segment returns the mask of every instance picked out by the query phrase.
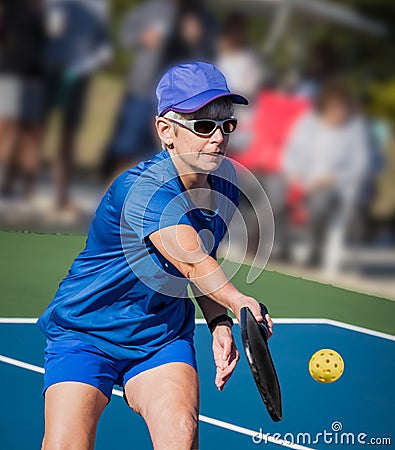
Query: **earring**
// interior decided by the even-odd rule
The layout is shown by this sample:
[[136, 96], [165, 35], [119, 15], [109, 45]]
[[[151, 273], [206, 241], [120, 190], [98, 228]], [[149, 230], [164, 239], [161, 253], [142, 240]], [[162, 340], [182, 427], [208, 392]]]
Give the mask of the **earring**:
[[167, 147], [170, 149], [174, 149], [174, 144], [172, 143], [168, 144], [167, 143]]

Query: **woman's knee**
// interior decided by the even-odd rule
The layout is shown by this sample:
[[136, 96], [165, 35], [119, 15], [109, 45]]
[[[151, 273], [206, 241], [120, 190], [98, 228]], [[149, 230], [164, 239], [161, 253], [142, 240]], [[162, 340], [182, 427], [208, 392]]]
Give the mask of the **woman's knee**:
[[155, 420], [147, 421], [148, 426], [150, 430], [151, 436], [155, 449], [191, 449], [197, 448], [198, 434], [198, 413], [190, 408], [182, 406], [178, 408], [163, 409], [162, 413]]
[[57, 435], [59, 436], [51, 435], [50, 433], [46, 433], [43, 438], [41, 450], [69, 450], [70, 448], [77, 449], [93, 449], [94, 442], [91, 443], [89, 442], [78, 440], [77, 442], [69, 437], [63, 436]]
[[72, 444], [69, 441], [58, 436], [57, 437], [44, 435], [44, 438], [43, 438], [41, 450], [68, 450]]
[[196, 411], [190, 409], [184, 408], [174, 413], [172, 423], [168, 426], [178, 432], [180, 436], [184, 436], [186, 441], [193, 440], [197, 432], [198, 428], [198, 415]]
[[42, 446], [42, 449], [47, 450], [80, 449], [82, 450], [93, 449], [98, 420], [108, 401], [107, 397], [98, 389], [90, 385], [84, 383], [70, 382], [61, 382], [49, 386], [45, 393], [45, 433]]
[[43, 438], [41, 450], [68, 450], [72, 448], [74, 450], [93, 450], [96, 436], [96, 428], [81, 432], [81, 430], [72, 429], [68, 431], [60, 429], [58, 433], [54, 429], [46, 431]]

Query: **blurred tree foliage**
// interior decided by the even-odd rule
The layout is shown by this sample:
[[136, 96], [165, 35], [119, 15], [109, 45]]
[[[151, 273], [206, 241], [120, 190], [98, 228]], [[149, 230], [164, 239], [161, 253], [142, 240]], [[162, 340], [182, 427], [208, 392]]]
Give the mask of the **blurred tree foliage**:
[[373, 82], [369, 85], [368, 96], [368, 109], [371, 114], [375, 116], [382, 116], [387, 118], [391, 120], [392, 124], [395, 125], [395, 77], [391, 77], [388, 81], [384, 82], [382, 81], [378, 82], [378, 81]]
[[110, 5], [110, 11], [111, 17], [110, 21], [112, 41], [114, 44], [114, 62], [110, 70], [117, 75], [123, 75], [129, 64], [131, 59], [131, 54], [119, 45], [119, 29], [120, 23], [125, 14], [142, 2], [142, 0], [111, 0]]
[[355, 68], [355, 72], [364, 87], [367, 100], [367, 108], [370, 113], [376, 116], [380, 116], [385, 118], [395, 127], [395, 68], [394, 64], [395, 58], [395, 3], [391, 0], [344, 0], [345, 3], [367, 18], [380, 22], [386, 27], [387, 33], [382, 36], [365, 36], [359, 40], [359, 44], [356, 47], [358, 52], [357, 59], [358, 63]]
[[395, 3], [391, 0], [343, 0], [343, 2], [365, 17], [372, 20], [378, 21], [386, 27], [387, 31], [386, 35], [380, 37], [374, 36], [364, 36], [361, 40], [359, 50], [361, 56], [360, 60], [365, 62], [366, 65], [371, 67], [371, 70], [382, 79], [387, 79], [395, 75], [395, 69], [393, 63], [395, 56]]
[[118, 17], [122, 15], [130, 9], [134, 7], [136, 5], [142, 2], [142, 0], [111, 0], [111, 5], [113, 17]]

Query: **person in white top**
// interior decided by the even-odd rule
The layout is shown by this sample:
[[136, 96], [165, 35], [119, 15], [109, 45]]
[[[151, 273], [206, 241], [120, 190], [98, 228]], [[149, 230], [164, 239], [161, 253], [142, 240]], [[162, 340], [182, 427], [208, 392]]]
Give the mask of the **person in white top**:
[[332, 276], [337, 273], [341, 265], [343, 253], [342, 251], [348, 224], [356, 208], [359, 193], [369, 172], [370, 158], [369, 138], [363, 118], [357, 113], [352, 96], [347, 88], [342, 83], [333, 81], [325, 86], [317, 99], [314, 109], [301, 117], [295, 126], [287, 144], [283, 164], [283, 170], [290, 183], [295, 183], [304, 190], [308, 215], [308, 243], [307, 260], [314, 262], [322, 261], [326, 274]]

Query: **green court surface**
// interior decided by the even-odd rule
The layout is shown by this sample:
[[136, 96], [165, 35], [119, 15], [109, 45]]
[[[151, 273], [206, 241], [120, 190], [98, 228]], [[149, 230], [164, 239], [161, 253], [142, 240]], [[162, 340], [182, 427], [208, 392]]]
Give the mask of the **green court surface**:
[[[70, 235], [51, 235], [9, 232], [0, 232], [0, 287], [1, 291], [0, 317], [36, 317], [43, 311], [55, 292], [58, 284], [66, 273], [74, 258], [84, 245], [86, 237]], [[390, 300], [354, 292], [266, 270], [252, 285], [245, 282], [249, 266], [242, 266], [233, 278], [233, 282], [242, 292], [265, 302], [269, 307], [272, 317], [305, 318], [327, 318], [395, 335], [395, 302]]]

